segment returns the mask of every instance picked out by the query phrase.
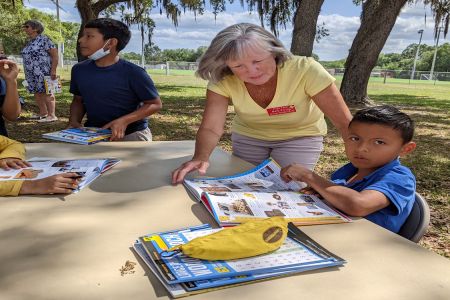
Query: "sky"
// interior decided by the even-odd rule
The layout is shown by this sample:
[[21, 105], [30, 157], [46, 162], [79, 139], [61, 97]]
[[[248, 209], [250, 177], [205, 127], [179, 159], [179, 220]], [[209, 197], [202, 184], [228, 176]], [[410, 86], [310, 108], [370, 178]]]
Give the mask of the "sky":
[[[257, 13], [249, 13], [247, 9], [240, 6], [239, 1], [235, 1], [233, 5], [226, 7], [226, 12], [220, 14], [215, 18], [207, 4], [205, 14], [194, 16], [191, 12], [182, 13], [179, 19], [179, 24], [177, 28], [166, 17], [165, 13], [160, 14], [159, 9], [155, 9], [151, 16], [156, 25], [153, 38], [154, 43], [161, 49], [191, 48], [195, 49], [201, 46], [208, 46], [213, 37], [221, 30], [230, 25], [241, 22], [260, 24]], [[325, 0], [318, 20], [318, 24], [324, 23], [329, 32], [329, 36], [322, 38], [319, 43], [315, 43], [313, 51], [323, 61], [336, 60], [346, 58], [347, 55], [360, 24], [361, 7], [353, 4], [351, 0]], [[422, 43], [434, 46], [434, 23], [431, 11], [419, 2], [418, 4], [406, 5], [397, 19], [396, 23], [381, 53], [399, 53], [410, 44], [419, 42], [418, 29], [424, 29]], [[63, 10], [60, 11], [60, 17], [62, 21], [80, 22], [80, 18], [73, 0], [58, 0]], [[56, 14], [56, 6], [49, 0], [30, 0], [24, 2], [25, 6], [36, 8], [47, 13]], [[141, 52], [140, 34], [137, 28], [132, 27], [132, 38], [123, 52]], [[292, 36], [292, 27], [288, 25], [286, 29], [280, 29], [279, 37], [286, 47], [290, 48]], [[444, 40], [442, 34], [439, 43], [449, 42], [449, 36]], [[425, 13], [427, 16], [425, 24]]]

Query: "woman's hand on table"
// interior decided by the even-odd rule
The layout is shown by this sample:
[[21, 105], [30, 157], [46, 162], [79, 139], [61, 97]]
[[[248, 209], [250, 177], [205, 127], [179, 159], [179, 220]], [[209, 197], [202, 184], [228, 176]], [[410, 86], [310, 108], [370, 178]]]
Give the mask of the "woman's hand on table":
[[209, 162], [200, 160], [193, 159], [191, 160], [186, 162], [182, 164], [179, 168], [175, 169], [172, 173], [172, 184], [176, 185], [177, 184], [182, 182], [187, 174], [193, 171], [198, 171], [200, 175], [204, 175], [206, 172], [209, 166]]

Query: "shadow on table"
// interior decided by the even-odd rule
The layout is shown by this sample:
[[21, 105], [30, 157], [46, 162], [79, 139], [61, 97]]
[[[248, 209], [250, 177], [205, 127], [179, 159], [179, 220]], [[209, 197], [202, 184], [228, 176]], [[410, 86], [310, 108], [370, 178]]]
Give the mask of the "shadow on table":
[[164, 170], [172, 170], [178, 167], [182, 163], [191, 158], [187, 156], [178, 158], [171, 159], [153, 160], [148, 162], [144, 162], [134, 167], [131, 176], [130, 173], [130, 166], [126, 166], [124, 169], [120, 169], [120, 164], [126, 162], [121, 162], [117, 166], [103, 174], [90, 185], [90, 189], [103, 193], [128, 193], [145, 191], [171, 185], [171, 173]]

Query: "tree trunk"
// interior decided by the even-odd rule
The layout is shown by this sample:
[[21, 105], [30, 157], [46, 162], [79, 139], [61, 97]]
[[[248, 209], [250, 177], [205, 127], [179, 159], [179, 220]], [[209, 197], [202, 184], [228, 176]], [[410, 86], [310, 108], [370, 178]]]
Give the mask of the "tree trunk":
[[[88, 21], [98, 18], [100, 12], [107, 8], [109, 6], [116, 3], [120, 2], [124, 2], [126, 0], [100, 0], [94, 3], [90, 0], [76, 0], [76, 6], [80, 14], [81, 22], [80, 30], [78, 34], [78, 39], [82, 37], [84, 26]], [[86, 59], [86, 57], [82, 56], [80, 50], [78, 41], [77, 44], [77, 53], [78, 61], [82, 61]]]
[[313, 47], [316, 33], [317, 29], [317, 21], [320, 11], [320, 9], [324, 1], [325, 0], [300, 0], [299, 4], [294, 17], [294, 24], [292, 41], [291, 46], [291, 52], [296, 55], [308, 56], [312, 56]]
[[345, 65], [345, 71], [340, 90], [346, 102], [350, 106], [365, 106], [371, 103], [367, 93], [367, 87], [371, 72], [375, 65], [382, 49], [394, 25], [402, 7], [406, 4], [407, 0], [369, 0], [364, 2], [362, 7], [361, 24], [349, 52]]
[[[77, 8], [79, 12], [81, 20], [81, 24], [80, 29], [78, 35], [78, 40], [80, 39], [83, 33], [84, 25], [89, 21], [98, 18], [98, 13], [94, 12], [92, 5], [90, 0], [77, 0], [76, 3]], [[80, 51], [79, 43], [77, 41], [77, 57], [79, 62], [87, 59], [87, 57], [83, 56]]]

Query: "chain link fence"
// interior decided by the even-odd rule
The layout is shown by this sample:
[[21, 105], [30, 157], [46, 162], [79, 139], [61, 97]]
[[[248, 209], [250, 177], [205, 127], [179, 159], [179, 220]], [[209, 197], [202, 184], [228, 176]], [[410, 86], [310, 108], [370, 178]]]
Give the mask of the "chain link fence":
[[[371, 80], [376, 81], [381, 81], [385, 83], [394, 82], [409, 82], [418, 80], [424, 82], [429, 82], [434, 84], [439, 83], [445, 83], [450, 82], [450, 72], [433, 72], [433, 74], [429, 71], [415, 71], [412, 77], [412, 70], [399, 70], [377, 69], [373, 69], [371, 73]], [[198, 62], [170, 61], [147, 61], [144, 67], [148, 72], [154, 74], [177, 75], [193, 75], [198, 67]], [[326, 69], [330, 74], [338, 78], [343, 76], [345, 69], [341, 68], [335, 68], [333, 69]], [[79, 62], [75, 59], [65, 59], [63, 69], [69, 71], [73, 65]], [[22, 56], [8, 56], [21, 65], [22, 63]], [[135, 64], [141, 66], [141, 62], [137, 60], [131, 60], [129, 61]]]
[[[439, 82], [450, 82], [450, 72], [433, 72], [433, 74], [429, 71], [415, 71], [413, 75], [412, 70], [400, 70], [378, 69], [373, 69], [371, 73], [371, 79], [378, 79], [386, 83], [389, 82], [405, 82], [406, 80], [410, 82], [415, 80], [426, 81], [434, 83]], [[330, 74], [334, 76], [339, 77], [343, 76], [345, 69], [341, 68], [337, 68], [333, 69], [326, 69]]]

